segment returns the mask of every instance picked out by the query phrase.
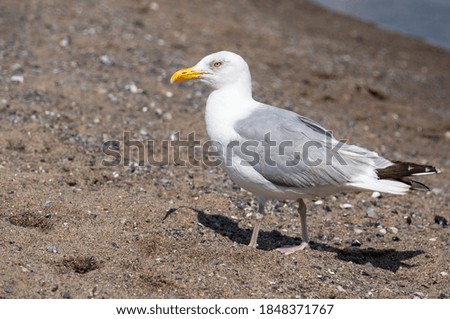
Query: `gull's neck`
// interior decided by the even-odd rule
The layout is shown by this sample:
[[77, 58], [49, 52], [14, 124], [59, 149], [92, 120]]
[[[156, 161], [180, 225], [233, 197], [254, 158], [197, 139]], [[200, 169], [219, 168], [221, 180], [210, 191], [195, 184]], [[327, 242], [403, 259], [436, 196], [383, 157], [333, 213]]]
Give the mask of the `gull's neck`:
[[213, 93], [218, 92], [216, 93], [222, 95], [222, 98], [228, 96], [238, 98], [244, 100], [244, 99], [251, 100], [252, 98], [252, 91], [251, 76], [249, 71], [245, 72], [242, 72], [240, 76], [234, 81], [230, 83], [221, 83], [217, 85], [216, 89]]
[[244, 74], [234, 82], [220, 87], [212, 92], [208, 98], [205, 115], [206, 124], [209, 137], [213, 140], [220, 141], [226, 141], [234, 138], [234, 124], [239, 120], [246, 117], [253, 111], [257, 104], [252, 97], [251, 79], [249, 73], [248, 75]]

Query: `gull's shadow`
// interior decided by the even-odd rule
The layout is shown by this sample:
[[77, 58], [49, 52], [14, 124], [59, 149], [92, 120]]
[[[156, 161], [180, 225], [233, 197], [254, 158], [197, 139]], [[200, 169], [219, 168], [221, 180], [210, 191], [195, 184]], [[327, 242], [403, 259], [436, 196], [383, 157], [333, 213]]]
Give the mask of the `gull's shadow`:
[[[328, 252], [336, 253], [338, 259], [345, 261], [363, 265], [369, 263], [374, 267], [396, 272], [400, 267], [411, 268], [416, 266], [405, 264], [403, 261], [424, 253], [422, 250], [406, 251], [397, 251], [393, 249], [380, 249], [368, 248], [362, 249], [355, 247], [348, 247], [341, 249], [325, 244], [321, 244], [310, 242], [310, 249]], [[230, 218], [220, 215], [210, 215], [191, 207], [183, 206], [196, 212], [199, 223], [221, 235], [227, 237], [232, 241], [241, 244], [246, 245], [250, 242], [252, 231], [251, 229], [244, 229], [239, 227], [237, 222]], [[263, 250], [273, 250], [279, 247], [297, 245], [301, 243], [301, 238], [286, 236], [275, 230], [269, 232], [260, 230], [258, 240], [258, 249]], [[167, 213], [164, 219], [168, 216], [179, 208], [172, 208]]]
[[324, 244], [311, 243], [311, 248], [322, 251], [332, 252], [337, 254], [337, 258], [344, 261], [350, 261], [356, 264], [365, 265], [369, 263], [376, 268], [380, 268], [394, 272], [396, 272], [400, 267], [407, 268], [412, 268], [417, 266], [411, 265], [402, 262], [424, 253], [424, 250], [398, 251], [394, 249], [384, 249], [366, 248], [362, 249], [355, 247], [348, 247], [341, 249]]

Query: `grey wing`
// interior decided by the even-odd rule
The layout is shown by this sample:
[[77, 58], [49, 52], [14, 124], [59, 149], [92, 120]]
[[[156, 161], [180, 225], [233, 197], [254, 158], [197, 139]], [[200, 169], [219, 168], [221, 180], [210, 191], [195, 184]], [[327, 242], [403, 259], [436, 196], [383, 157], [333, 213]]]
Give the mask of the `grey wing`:
[[234, 128], [241, 138], [239, 142], [240, 147], [234, 151], [266, 179], [273, 183], [281, 186], [303, 188], [327, 185], [338, 185], [353, 181], [359, 176], [372, 176], [376, 178], [376, 169], [391, 165], [391, 163], [374, 152], [336, 140], [330, 132], [315, 122], [290, 111], [273, 107], [263, 104], [260, 109], [235, 124]]

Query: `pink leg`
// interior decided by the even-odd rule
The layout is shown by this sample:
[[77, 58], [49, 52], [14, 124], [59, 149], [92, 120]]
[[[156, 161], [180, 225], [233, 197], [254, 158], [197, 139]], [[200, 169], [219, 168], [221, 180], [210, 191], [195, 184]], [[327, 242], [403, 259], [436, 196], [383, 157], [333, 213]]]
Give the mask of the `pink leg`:
[[306, 206], [303, 200], [299, 198], [299, 206], [298, 210], [300, 214], [301, 221], [302, 237], [302, 242], [301, 244], [297, 246], [287, 247], [278, 248], [277, 250], [282, 253], [288, 255], [300, 250], [304, 250], [305, 248], [309, 248], [309, 239], [307, 234], [306, 213]]
[[264, 216], [264, 205], [265, 203], [263, 199], [258, 199], [259, 204], [257, 216], [256, 214], [256, 221], [252, 234], [251, 240], [249, 244], [249, 247], [255, 248], [258, 246], [257, 243], [258, 235], [261, 223]]

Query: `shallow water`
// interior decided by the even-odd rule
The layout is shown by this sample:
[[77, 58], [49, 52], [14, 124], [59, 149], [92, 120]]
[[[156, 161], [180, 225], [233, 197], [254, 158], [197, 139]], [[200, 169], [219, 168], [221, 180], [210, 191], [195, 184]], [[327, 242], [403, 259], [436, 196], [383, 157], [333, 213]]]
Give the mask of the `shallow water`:
[[347, 13], [360, 19], [374, 23], [380, 27], [408, 35], [418, 37], [431, 44], [450, 50], [450, 0], [311, 0], [325, 7], [341, 12]]

